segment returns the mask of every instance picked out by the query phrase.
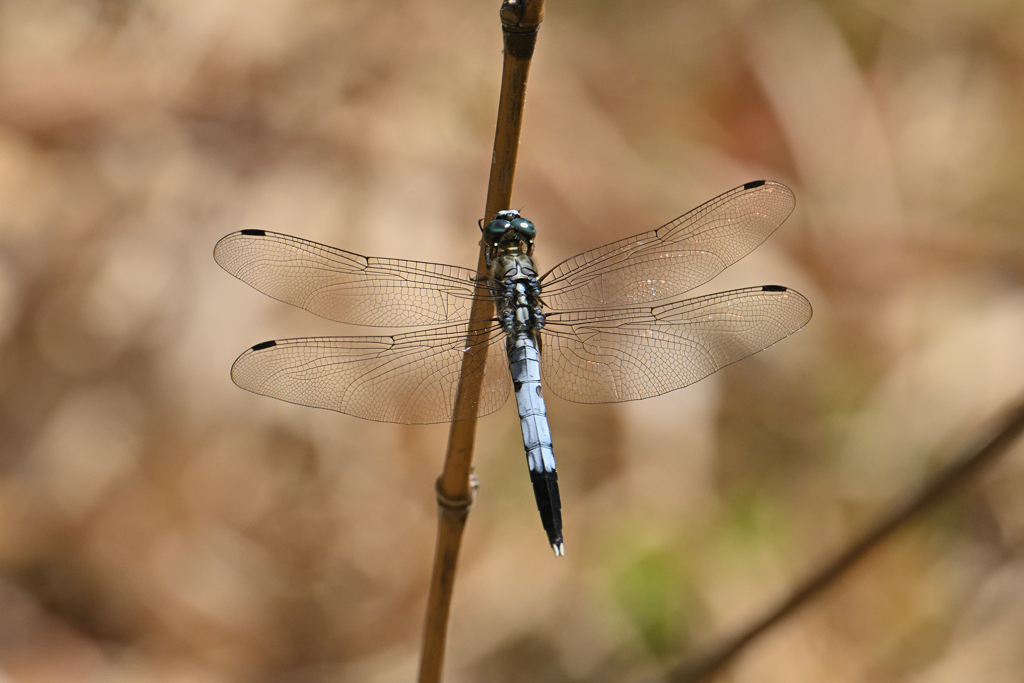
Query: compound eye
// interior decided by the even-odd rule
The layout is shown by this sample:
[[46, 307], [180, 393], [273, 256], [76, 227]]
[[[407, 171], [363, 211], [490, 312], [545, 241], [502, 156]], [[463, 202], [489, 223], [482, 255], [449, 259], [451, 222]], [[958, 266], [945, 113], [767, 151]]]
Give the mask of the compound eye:
[[534, 239], [536, 235], [536, 229], [532, 221], [522, 218], [516, 218], [511, 223], [512, 225], [522, 236], [528, 240]]
[[495, 219], [488, 223], [484, 229], [484, 239], [491, 244], [496, 244], [505, 233], [513, 227], [510, 221], [502, 219]]

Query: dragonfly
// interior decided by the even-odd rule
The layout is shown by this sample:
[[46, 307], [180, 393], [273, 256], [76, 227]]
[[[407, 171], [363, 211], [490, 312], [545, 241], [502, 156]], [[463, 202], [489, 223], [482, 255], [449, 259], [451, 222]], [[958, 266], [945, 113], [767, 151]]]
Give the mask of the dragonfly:
[[[498, 410], [515, 393], [527, 462], [542, 523], [555, 556], [565, 555], [556, 464], [542, 386], [568, 401], [587, 404], [624, 402], [658, 396], [693, 383], [796, 332], [810, 320], [813, 308], [804, 296], [782, 285], [765, 285], [688, 298], [680, 296], [705, 283], [760, 245], [791, 213], [796, 203], [792, 191], [781, 183], [760, 180], [737, 187], [658, 228], [581, 253], [540, 274], [533, 261], [536, 226], [514, 209], [500, 211], [481, 229], [487, 272], [450, 265], [364, 256], [292, 236], [252, 228], [234, 232], [217, 242], [213, 258], [228, 272], [266, 295], [334, 321], [365, 326], [414, 329], [391, 335], [293, 338], [259, 343], [242, 353], [230, 368], [233, 381], [247, 391], [297, 404], [327, 409], [370, 420], [404, 424], [429, 424], [477, 418]], [[455, 404], [464, 362], [482, 375], [478, 400]], [[494, 301], [495, 318], [470, 325], [472, 302], [481, 293]]]

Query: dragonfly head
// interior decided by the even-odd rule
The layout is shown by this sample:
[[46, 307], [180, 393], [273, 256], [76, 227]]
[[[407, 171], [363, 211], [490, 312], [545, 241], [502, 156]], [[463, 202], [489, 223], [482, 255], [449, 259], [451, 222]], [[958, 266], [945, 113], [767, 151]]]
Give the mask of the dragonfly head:
[[515, 210], [498, 211], [493, 220], [483, 228], [485, 242], [489, 248], [522, 249], [528, 254], [532, 253], [536, 230], [532, 222], [520, 216], [519, 212]]

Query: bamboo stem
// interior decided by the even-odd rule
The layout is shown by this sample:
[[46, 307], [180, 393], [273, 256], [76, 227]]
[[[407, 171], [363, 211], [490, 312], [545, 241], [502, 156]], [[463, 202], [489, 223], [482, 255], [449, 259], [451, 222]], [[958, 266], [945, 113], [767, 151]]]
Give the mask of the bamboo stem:
[[887, 539], [909, 520], [956, 490], [1013, 445], [1024, 430], [1024, 397], [1022, 397], [989, 429], [985, 437], [979, 440], [935, 478], [897, 507], [839, 555], [800, 584], [784, 599], [754, 622], [706, 654], [668, 673], [663, 679], [677, 683], [696, 683], [711, 677], [731, 661], [751, 642], [846, 574], [864, 556]]
[[[452, 421], [443, 469], [436, 483], [438, 506], [438, 530], [432, 576], [429, 590], [419, 675], [419, 683], [438, 683], [441, 679], [451, 601], [462, 534], [475, 493], [475, 483], [471, 475], [472, 458], [475, 441], [476, 422], [474, 418]], [[543, 0], [504, 0], [500, 10], [504, 44], [504, 60], [498, 114], [484, 218], [489, 221], [497, 211], [510, 207], [525, 101], [526, 84], [538, 30], [543, 17]], [[466, 345], [472, 349], [464, 358], [455, 405], [455, 415], [474, 414], [480, 395], [486, 345]], [[468, 340], [473, 340], [491, 325], [494, 315], [493, 303], [486, 287], [479, 287], [473, 302]], [[485, 253], [481, 247], [477, 269], [486, 273]]]

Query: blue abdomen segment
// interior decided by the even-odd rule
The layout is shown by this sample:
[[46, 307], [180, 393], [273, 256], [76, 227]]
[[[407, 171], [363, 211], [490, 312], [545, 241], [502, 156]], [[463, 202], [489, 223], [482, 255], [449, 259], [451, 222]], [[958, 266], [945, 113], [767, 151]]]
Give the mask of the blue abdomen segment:
[[559, 556], [564, 555], [564, 548], [556, 467], [551, 438], [541, 386], [539, 354], [533, 339], [526, 332], [519, 332], [509, 343], [509, 360], [521, 425], [523, 440], [535, 496], [543, 525], [555, 554]]

